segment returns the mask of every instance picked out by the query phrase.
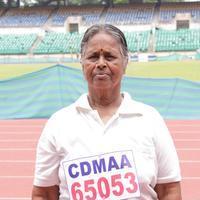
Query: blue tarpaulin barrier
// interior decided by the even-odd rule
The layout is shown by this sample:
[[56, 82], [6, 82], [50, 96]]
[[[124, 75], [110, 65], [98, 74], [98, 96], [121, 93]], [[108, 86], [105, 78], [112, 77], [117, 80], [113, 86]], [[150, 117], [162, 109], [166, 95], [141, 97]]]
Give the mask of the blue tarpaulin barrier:
[[[48, 118], [56, 111], [74, 102], [82, 93], [87, 92], [87, 84], [83, 77], [81, 70], [60, 65], [56, 65], [42, 70], [11, 79], [0, 81], [0, 119], [36, 118]], [[165, 119], [200, 119], [200, 82], [194, 82], [181, 79], [162, 79], [142, 78], [126, 77], [125, 75], [122, 85], [122, 91], [128, 91], [134, 99], [143, 102], [156, 108]]]

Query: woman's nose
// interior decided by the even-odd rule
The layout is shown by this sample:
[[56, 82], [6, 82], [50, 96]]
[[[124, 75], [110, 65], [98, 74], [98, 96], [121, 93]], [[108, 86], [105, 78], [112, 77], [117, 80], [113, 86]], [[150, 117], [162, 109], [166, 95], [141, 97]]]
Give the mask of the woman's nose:
[[106, 66], [106, 61], [104, 57], [102, 56], [100, 56], [97, 62], [97, 67], [100, 68], [105, 68]]

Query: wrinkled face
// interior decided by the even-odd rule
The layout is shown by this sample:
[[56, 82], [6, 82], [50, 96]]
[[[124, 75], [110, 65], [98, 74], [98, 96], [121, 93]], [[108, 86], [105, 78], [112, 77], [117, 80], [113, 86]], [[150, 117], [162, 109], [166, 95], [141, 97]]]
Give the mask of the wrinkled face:
[[89, 88], [99, 88], [103, 89], [110, 88], [115, 88], [120, 87], [122, 77], [125, 71], [127, 63], [127, 59], [126, 57], [122, 55], [121, 50], [120, 44], [115, 38], [108, 34], [103, 32], [100, 32], [93, 36], [86, 45], [84, 49], [82, 57], [82, 61], [81, 61], [85, 78], [87, 80]]

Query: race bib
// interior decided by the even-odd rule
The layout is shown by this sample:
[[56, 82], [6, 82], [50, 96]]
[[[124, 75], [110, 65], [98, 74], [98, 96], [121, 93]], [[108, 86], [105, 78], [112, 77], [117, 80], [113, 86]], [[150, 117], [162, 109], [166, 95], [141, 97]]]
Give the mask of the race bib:
[[87, 157], [82, 158], [63, 162], [64, 170], [67, 182], [67, 186], [69, 191], [71, 200], [91, 200], [114, 199], [116, 200], [127, 199], [140, 196], [140, 192], [139, 187], [135, 165], [134, 159], [132, 151], [122, 151], [118, 152], [115, 152], [103, 154], [95, 156]]

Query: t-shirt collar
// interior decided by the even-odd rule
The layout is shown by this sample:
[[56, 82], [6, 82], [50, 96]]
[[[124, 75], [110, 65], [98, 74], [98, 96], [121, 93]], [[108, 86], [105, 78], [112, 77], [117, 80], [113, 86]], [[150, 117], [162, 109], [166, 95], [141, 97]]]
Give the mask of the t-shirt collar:
[[[124, 115], [131, 114], [141, 114], [141, 109], [139, 109], [140, 105], [139, 108], [137, 105], [138, 103], [132, 99], [130, 95], [126, 92], [122, 92], [123, 96], [124, 97], [122, 102], [117, 112], [120, 114]], [[91, 111], [93, 110], [90, 105], [88, 99], [88, 94], [86, 93], [84, 94], [82, 94], [75, 103], [78, 110], [87, 111]]]
[[121, 93], [123, 94], [124, 98], [118, 110], [118, 113], [122, 115], [127, 115], [131, 114], [129, 115], [135, 114], [133, 115], [137, 114], [136, 115], [138, 114], [139, 115], [143, 114], [141, 112], [140, 105], [139, 107], [138, 102], [134, 101], [130, 95], [128, 94], [130, 93], [125, 92]]

